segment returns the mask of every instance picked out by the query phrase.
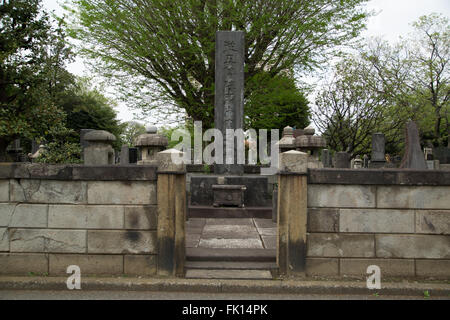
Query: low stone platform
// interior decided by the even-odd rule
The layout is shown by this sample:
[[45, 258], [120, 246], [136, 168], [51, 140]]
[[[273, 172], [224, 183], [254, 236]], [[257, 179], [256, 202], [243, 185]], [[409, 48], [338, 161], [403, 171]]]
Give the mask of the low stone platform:
[[271, 219], [233, 219], [203, 218], [190, 218], [186, 224], [186, 278], [211, 279], [271, 279], [273, 272], [277, 271], [276, 256], [276, 236], [277, 228]]
[[186, 232], [187, 236], [186, 243], [186, 248], [193, 248], [238, 249], [276, 249], [276, 236], [277, 228], [275, 223], [270, 219], [252, 219], [254, 218], [242, 219], [190, 218], [186, 223]]
[[244, 218], [271, 219], [272, 215], [272, 207], [247, 207], [243, 208], [233, 207], [223, 207], [201, 206], [188, 206], [188, 218], [229, 218], [227, 219]]

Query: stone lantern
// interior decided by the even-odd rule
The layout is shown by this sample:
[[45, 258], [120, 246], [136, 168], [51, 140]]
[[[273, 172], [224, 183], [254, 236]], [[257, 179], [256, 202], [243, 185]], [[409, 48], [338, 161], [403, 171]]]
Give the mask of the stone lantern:
[[291, 150], [295, 150], [296, 146], [295, 142], [296, 140], [294, 136], [294, 130], [292, 127], [288, 126], [283, 129], [282, 139], [278, 142], [278, 144], [280, 149], [280, 153], [286, 152]]
[[114, 150], [112, 144], [116, 139], [114, 135], [106, 131], [102, 130], [92, 130], [84, 135], [84, 140], [88, 142], [88, 146], [84, 148], [84, 165], [111, 165], [115, 163]]
[[163, 135], [157, 134], [157, 127], [148, 127], [145, 134], [138, 136], [135, 142], [135, 146], [139, 148], [141, 155], [142, 160], [138, 161], [138, 165], [153, 164], [158, 164], [158, 160], [156, 158], [158, 153], [166, 149], [168, 143], [168, 139]]
[[323, 164], [319, 160], [319, 154], [320, 150], [326, 147], [326, 143], [325, 139], [320, 136], [314, 136], [316, 130], [310, 126], [304, 129], [304, 135], [298, 136], [295, 143], [297, 150], [309, 154], [308, 165], [309, 168], [322, 168]]

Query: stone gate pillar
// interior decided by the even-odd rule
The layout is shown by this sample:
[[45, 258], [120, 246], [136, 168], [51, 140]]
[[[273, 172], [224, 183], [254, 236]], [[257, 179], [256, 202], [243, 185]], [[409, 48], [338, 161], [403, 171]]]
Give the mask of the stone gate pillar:
[[308, 154], [297, 151], [290, 151], [280, 154], [280, 168], [278, 180], [278, 228], [277, 251], [277, 262], [280, 274], [301, 276], [305, 274], [306, 253], [307, 213], [307, 178]]
[[156, 158], [158, 162], [157, 200], [158, 206], [158, 225], [157, 229], [158, 249], [158, 261], [157, 274], [163, 276], [184, 276], [185, 247], [185, 231], [186, 209], [186, 174], [185, 163], [178, 164], [173, 161], [176, 157], [182, 159], [183, 153], [174, 149], [171, 149], [158, 153]]

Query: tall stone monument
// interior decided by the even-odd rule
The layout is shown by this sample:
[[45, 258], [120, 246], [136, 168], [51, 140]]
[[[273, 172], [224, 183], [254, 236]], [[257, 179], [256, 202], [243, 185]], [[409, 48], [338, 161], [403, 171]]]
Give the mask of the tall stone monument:
[[[243, 164], [237, 164], [236, 158], [238, 141], [234, 136], [234, 147], [226, 143], [226, 132], [228, 128], [234, 130], [243, 128], [244, 105], [243, 101], [244, 97], [244, 71], [245, 49], [245, 35], [243, 31], [218, 31], [216, 35], [215, 83], [215, 128], [222, 132], [224, 139], [224, 159], [223, 164], [215, 165], [214, 170], [216, 174], [241, 175], [245, 172]], [[233, 153], [233, 164], [226, 164], [226, 155]]]
[[372, 153], [371, 157], [370, 168], [378, 169], [381, 168], [385, 167], [386, 163], [385, 154], [385, 135], [381, 133], [374, 133], [372, 136]]
[[406, 148], [405, 152], [400, 168], [410, 169], [425, 170], [428, 168], [426, 163], [424, 154], [421, 149], [419, 131], [415, 122], [413, 121], [408, 121], [406, 128]]

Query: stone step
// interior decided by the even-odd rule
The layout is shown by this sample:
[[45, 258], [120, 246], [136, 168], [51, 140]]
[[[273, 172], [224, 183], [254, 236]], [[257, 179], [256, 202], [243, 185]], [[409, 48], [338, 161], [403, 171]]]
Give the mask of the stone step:
[[186, 261], [185, 266], [186, 269], [196, 269], [217, 270], [221, 269], [224, 270], [273, 270], [279, 268], [275, 262], [239, 262], [217, 261]]
[[186, 261], [219, 261], [240, 262], [244, 261], [249, 262], [276, 262], [276, 249], [235, 249], [213, 248], [186, 248]]
[[251, 218], [272, 219], [272, 207], [247, 207], [243, 208], [231, 207], [224, 207], [202, 206], [189, 206], [187, 214], [188, 218]]
[[199, 269], [188, 269], [186, 272], [185, 278], [190, 279], [230, 279], [253, 280], [272, 279], [271, 271], [267, 270], [227, 270], [219, 269], [221, 270]]

